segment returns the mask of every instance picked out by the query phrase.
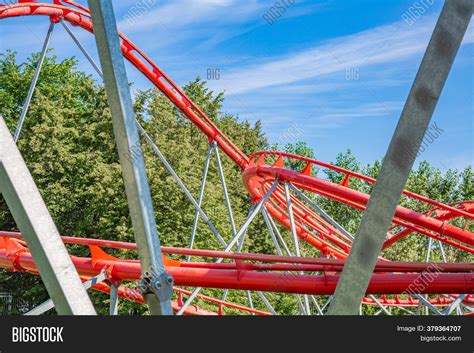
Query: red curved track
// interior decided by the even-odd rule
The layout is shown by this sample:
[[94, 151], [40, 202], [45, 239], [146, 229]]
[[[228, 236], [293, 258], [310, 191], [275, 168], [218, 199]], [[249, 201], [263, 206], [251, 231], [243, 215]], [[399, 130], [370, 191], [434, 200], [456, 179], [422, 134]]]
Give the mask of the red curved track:
[[[253, 154], [250, 158], [250, 163], [243, 173], [244, 184], [255, 200], [261, 199], [275, 179], [290, 182], [297, 187], [343, 203], [363, 211], [368, 202], [370, 196], [349, 187], [350, 178], [356, 178], [371, 184], [375, 184], [375, 179], [334, 166], [329, 164], [287, 153], [270, 151], [261, 151]], [[447, 220], [458, 217], [474, 218], [474, 203], [470, 201], [457, 204], [458, 208], [440, 203], [408, 191], [404, 191], [404, 195], [423, 202], [441, 212], [437, 218], [398, 206], [392, 223], [408, 228], [402, 234], [388, 234], [385, 248], [414, 231], [431, 237], [474, 254], [474, 234], [468, 231], [449, 224]], [[297, 232], [300, 237], [323, 251], [339, 258], [346, 258], [350, 248], [350, 240], [327, 223], [298, 200], [293, 200], [295, 217], [297, 221]], [[273, 217], [289, 229], [290, 223], [286, 210], [286, 203], [284, 194], [281, 190], [277, 190], [267, 207]], [[311, 175], [313, 166], [319, 166], [339, 172], [345, 176], [342, 184], [335, 184]], [[289, 170], [284, 167], [286, 159], [307, 163], [302, 171]], [[266, 157], [276, 158], [276, 162], [271, 166], [266, 164]], [[319, 235], [313, 234], [314, 229]]]
[[[168, 260], [167, 271], [174, 276], [176, 285], [308, 294], [332, 294], [337, 283], [338, 275], [350, 250], [351, 240], [337, 229], [295, 197], [291, 196], [297, 236], [321, 250], [322, 255], [337, 258], [328, 259], [278, 258], [268, 258], [234, 253], [208, 252], [209, 257], [225, 257], [230, 254], [234, 254], [235, 264], [187, 263]], [[241, 168], [245, 185], [254, 202], [260, 201], [275, 180], [290, 182], [296, 187], [343, 203], [363, 211], [369, 199], [369, 195], [350, 188], [350, 178], [358, 179], [373, 185], [374, 179], [323, 162], [281, 152], [258, 152], [248, 157], [224, 134], [214, 124], [157, 65], [124, 36], [120, 34], [122, 51], [125, 58], [147, 78], [211, 141], [215, 141], [218, 147]], [[397, 234], [388, 233], [384, 248], [414, 232], [428, 236], [468, 252], [474, 253], [474, 234], [447, 222], [453, 218], [462, 217], [469, 219], [474, 218], [474, 203], [470, 201], [451, 205], [446, 205], [405, 190], [404, 195], [427, 204], [432, 210], [423, 214], [398, 205], [393, 221], [394, 225], [404, 227]], [[87, 245], [93, 250], [91, 258], [72, 257], [81, 276], [89, 277], [97, 274], [105, 267], [117, 280], [136, 280], [140, 275], [139, 263], [109, 257], [96, 246], [113, 247], [134, 250], [133, 244], [86, 239], [64, 238], [65, 242]], [[56, 1], [52, 3], [21, 1], [16, 4], [0, 6], [0, 19], [23, 16], [39, 15], [49, 17], [54, 23], [63, 20], [92, 33], [93, 26], [87, 9], [70, 1]], [[389, 262], [381, 259], [368, 289], [368, 294], [401, 294], [418, 278], [430, 264]], [[471, 294], [474, 290], [473, 264], [437, 264], [438, 277], [428, 285], [420, 287], [419, 293], [430, 293]], [[10, 270], [36, 272], [35, 264], [20, 235], [13, 233], [0, 232], [0, 266]], [[290, 229], [290, 223], [284, 189], [279, 185], [265, 205], [272, 217], [283, 226]], [[328, 168], [345, 175], [342, 184], [335, 184], [312, 175], [313, 166]], [[216, 303], [220, 309], [228, 307], [256, 314], [268, 314], [201, 295], [201, 299]], [[382, 297], [381, 302], [386, 305], [418, 305], [417, 299], [389, 299]], [[292, 275], [290, 279], [282, 280], [283, 274], [275, 271], [297, 271], [322, 271], [325, 275]], [[300, 172], [284, 168], [287, 160], [297, 160], [307, 165]], [[435, 305], [447, 305], [452, 299], [438, 297], [429, 299]], [[167, 254], [189, 254], [200, 250], [174, 249]], [[142, 297], [127, 295], [127, 289], [121, 288], [120, 295], [139, 302]], [[187, 314], [209, 314], [204, 309], [188, 308]], [[102, 284], [93, 288], [107, 292], [108, 286]], [[249, 260], [271, 262], [259, 264], [248, 264]], [[463, 302], [472, 304], [473, 298], [469, 294]], [[182, 289], [176, 288], [180, 295], [185, 294]], [[365, 304], [373, 304], [370, 299], [365, 299]]]
[[[236, 263], [180, 262], [163, 257], [167, 272], [174, 276], [176, 286], [182, 286], [219, 288], [305, 294], [329, 295], [334, 292], [344, 261], [337, 259], [315, 258], [304, 258], [255, 254], [232, 253], [220, 251], [174, 248], [162, 247], [163, 254], [172, 255], [189, 255], [202, 257], [234, 259]], [[421, 294], [441, 294], [445, 293], [458, 294], [472, 293], [474, 289], [474, 264], [466, 263], [430, 263], [378, 261], [374, 274], [367, 290], [367, 294], [405, 294], [407, 288], [412, 285], [412, 291]], [[141, 277], [140, 263], [136, 260], [120, 260], [105, 253], [101, 248], [113, 248], [135, 250], [136, 244], [95, 239], [63, 237], [64, 243], [88, 245], [92, 254], [91, 258], [71, 256], [72, 260], [81, 276], [89, 278], [98, 275], [104, 268], [108, 273], [110, 279], [116, 281], [136, 281]], [[21, 241], [22, 237], [20, 233], [10, 232], [0, 232], [0, 267], [13, 271], [38, 273], [31, 253]], [[264, 314], [267, 313], [210, 298], [203, 297], [203, 299], [225, 306], [251, 313]], [[418, 301], [412, 298], [402, 299], [393, 299], [381, 298], [385, 305], [399, 305], [414, 306]], [[280, 271], [294, 272], [307, 271], [321, 271], [323, 275], [284, 274]], [[141, 297], [137, 294], [126, 295], [126, 289], [122, 288], [120, 293], [122, 297], [142, 302]], [[441, 298], [430, 299], [433, 305], [444, 305], [452, 300]], [[474, 305], [474, 296], [469, 295], [462, 301], [467, 305]], [[436, 277], [429, 275], [434, 268], [437, 273]], [[371, 304], [371, 299], [366, 299], [366, 304]], [[258, 265], [254, 262], [265, 262]]]

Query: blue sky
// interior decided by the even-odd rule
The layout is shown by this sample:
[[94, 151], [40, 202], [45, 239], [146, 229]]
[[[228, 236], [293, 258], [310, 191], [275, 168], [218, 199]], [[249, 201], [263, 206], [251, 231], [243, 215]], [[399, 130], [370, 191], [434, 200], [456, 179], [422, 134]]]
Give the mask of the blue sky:
[[[276, 1], [252, 0], [115, 0], [116, 16], [120, 29], [146, 53], [176, 82], [181, 85], [199, 76], [206, 78], [207, 68], [220, 69], [220, 79], [208, 81], [212, 90], [226, 92], [225, 111], [254, 122], [260, 119], [271, 143], [287, 141], [288, 131], [297, 131], [296, 140], [305, 140], [314, 150], [319, 160], [333, 161], [338, 153], [349, 148], [365, 165], [383, 157], [444, 1], [439, 0], [407, 1], [403, 0], [325, 1], [285, 0], [287, 7], [279, 19], [270, 25], [263, 17]], [[455, 62], [432, 120], [445, 132], [419, 157], [442, 169], [464, 167], [473, 161], [473, 131], [474, 119], [473, 90], [474, 67], [473, 56], [474, 29], [471, 23]], [[22, 58], [32, 51], [39, 51], [48, 25], [45, 18], [29, 18], [0, 20], [0, 49], [17, 50]], [[56, 28], [51, 45], [59, 57], [75, 56], [80, 59], [80, 68], [92, 72], [89, 65], [62, 28]], [[128, 71], [134, 89], [149, 88], [149, 84], [132, 67]], [[96, 50], [92, 35], [75, 31], [95, 58]], [[137, 3], [148, 9], [138, 16], [133, 14], [133, 8]], [[410, 9], [416, 2], [420, 5], [417, 15]]]

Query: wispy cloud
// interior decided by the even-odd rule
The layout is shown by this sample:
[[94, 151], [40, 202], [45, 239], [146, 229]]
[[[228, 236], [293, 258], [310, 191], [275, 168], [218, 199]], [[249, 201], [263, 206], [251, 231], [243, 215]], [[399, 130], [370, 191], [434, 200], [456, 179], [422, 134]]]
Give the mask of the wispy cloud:
[[[169, 0], [167, 1], [159, 1], [137, 17], [130, 18], [133, 2], [128, 8], [121, 4], [121, 13], [118, 17], [118, 25], [120, 30], [126, 33], [139, 42], [147, 43], [148, 49], [162, 48], [164, 47], [182, 50], [181, 45], [186, 46], [187, 52], [191, 48], [197, 51], [213, 48], [224, 42], [252, 31], [260, 26], [269, 26], [262, 17], [274, 3], [266, 0]], [[307, 15], [321, 9], [324, 5], [324, 1], [305, 1], [299, 0], [284, 15], [285, 20]]]
[[381, 102], [372, 102], [359, 105], [358, 106], [342, 107], [337, 108], [333, 107], [326, 110], [321, 113], [316, 120], [316, 122], [324, 124], [329, 122], [338, 126], [350, 119], [372, 117], [384, 117], [394, 112], [398, 112], [402, 109], [404, 102], [390, 101], [385, 101]]
[[[229, 94], [241, 94], [260, 89], [275, 86], [282, 86], [305, 80], [317, 78], [326, 75], [352, 68], [360, 68], [377, 64], [395, 63], [408, 58], [425, 50], [436, 20], [436, 16], [431, 16], [418, 22], [410, 27], [403, 22], [378, 27], [351, 35], [335, 38], [309, 49], [290, 55], [274, 58], [267, 58], [266, 61], [237, 68], [226, 74], [220, 81], [212, 83], [212, 88], [218, 91], [227, 90]], [[474, 32], [469, 29], [464, 40], [464, 44], [474, 42]]]
[[240, 23], [245, 22], [254, 17], [264, 9], [266, 5], [257, 0], [246, 0], [242, 1], [232, 0], [175, 0], [167, 2], [158, 2], [157, 5], [142, 16], [139, 21], [132, 23], [125, 18], [119, 21], [119, 27], [129, 32], [155, 31], [161, 27], [177, 30], [181, 28], [205, 24], [212, 24], [214, 27], [223, 24]]

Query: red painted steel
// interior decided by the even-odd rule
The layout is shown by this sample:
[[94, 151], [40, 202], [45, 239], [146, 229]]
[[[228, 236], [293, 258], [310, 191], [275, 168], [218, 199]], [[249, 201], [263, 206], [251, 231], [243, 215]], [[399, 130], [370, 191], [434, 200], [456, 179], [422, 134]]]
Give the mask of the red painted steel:
[[[339, 278], [337, 274], [314, 275], [265, 272], [253, 270], [239, 260], [237, 269], [218, 269], [194, 267], [183, 267], [179, 264], [166, 266], [166, 271], [174, 277], [176, 286], [202, 287], [289, 293], [326, 295], [333, 294]], [[474, 273], [441, 273], [437, 272], [435, 276], [428, 272], [421, 273], [373, 274], [367, 290], [367, 294], [403, 294], [408, 290], [421, 294], [435, 294], [450, 293], [457, 294], [474, 293]], [[141, 275], [140, 264], [138, 260], [121, 260], [92, 251], [93, 258], [70, 256], [80, 275], [90, 277], [96, 276], [103, 270], [107, 270], [110, 277], [116, 280], [137, 281]], [[0, 267], [16, 271], [37, 272], [36, 265], [31, 254], [28, 249], [18, 244], [16, 240], [5, 238], [0, 238], [4, 245], [0, 244]]]
[[[228, 252], [220, 251], [170, 247], [161, 246], [162, 254], [202, 257], [216, 259], [220, 258], [231, 259], [236, 261], [261, 262], [274, 263], [272, 264], [263, 264], [247, 263], [245, 268], [256, 270], [281, 271], [340, 271], [344, 265], [345, 260], [340, 259], [307, 257], [285, 256], [263, 254]], [[436, 269], [436, 272], [467, 272], [474, 271], [474, 263], [450, 263], [428, 262], [398, 262], [383, 260], [379, 260], [376, 264], [374, 272], [424, 272]], [[89, 246], [94, 249], [98, 247], [103, 248], [130, 250], [137, 250], [136, 243], [131, 243], [98, 239], [82, 238], [62, 236], [62, 239], [65, 244], [73, 244]], [[182, 267], [196, 267], [223, 268], [230, 269], [236, 267], [236, 263], [214, 263], [184, 262], [174, 261], [172, 265]], [[2, 247], [2, 241], [8, 239], [23, 240], [22, 234], [18, 232], [10, 232], [0, 231], [0, 250]], [[164, 262], [171, 264], [169, 259], [165, 258]], [[317, 269], [308, 266], [319, 266]], [[309, 267], [300, 267], [305, 265]]]
[[[350, 250], [351, 240], [336, 228], [298, 199], [291, 195], [297, 235], [321, 251], [321, 255], [335, 257], [331, 259], [311, 259], [254, 254], [225, 253], [221, 251], [180, 249], [162, 247], [165, 254], [198, 256], [233, 259], [236, 263], [181, 263], [167, 259], [167, 269], [175, 277], [177, 285], [235, 289], [264, 290], [294, 293], [331, 294], [337, 282], [338, 275]], [[282, 182], [290, 182], [297, 187], [343, 203], [363, 211], [370, 196], [350, 188], [351, 177], [374, 185], [375, 179], [319, 161], [287, 153], [267, 151], [257, 152], [248, 158], [162, 70], [124, 35], [120, 34], [122, 51], [125, 58], [158, 88], [210, 141], [215, 141], [220, 149], [238, 165], [243, 172], [243, 181], [254, 202], [258, 202], [276, 179]], [[458, 228], [447, 222], [457, 217], [474, 218], [474, 201], [467, 201], [462, 203], [447, 205], [405, 190], [404, 195], [429, 205], [432, 210], [423, 214], [398, 205], [393, 221], [396, 226], [403, 226], [402, 230], [394, 234], [388, 232], [384, 248], [415, 232], [428, 236], [474, 254], [474, 234], [465, 229]], [[23, 0], [15, 4], [0, 6], [0, 19], [23, 16], [47, 16], [53, 22], [63, 20], [92, 33], [93, 28], [89, 12], [86, 8], [70, 0], [47, 3]], [[405, 289], [434, 265], [429, 263], [407, 263], [387, 261], [381, 258], [377, 264], [376, 271], [369, 286], [368, 293], [387, 294], [402, 293]], [[473, 293], [473, 264], [437, 264], [436, 278], [419, 293]], [[113, 275], [122, 280], [136, 280], [140, 275], [139, 263], [94, 255], [90, 258], [71, 257], [82, 276], [95, 276], [101, 268], [110, 268]], [[19, 233], [9, 232], [0, 232], [0, 266], [8, 269], [35, 272], [36, 268], [29, 252]], [[265, 204], [272, 218], [289, 230], [290, 224], [284, 190], [280, 185]], [[100, 250], [95, 246], [135, 250], [136, 244], [95, 239], [63, 237], [64, 242], [91, 246], [95, 253], [100, 255]], [[343, 182], [338, 185], [312, 175], [313, 166], [331, 169], [342, 174]], [[281, 281], [282, 274], [274, 271], [321, 271], [327, 275], [309, 275], [291, 274], [291, 280]], [[385, 305], [402, 305], [411, 306], [419, 302], [415, 299], [387, 299], [383, 297], [380, 302]], [[219, 311], [224, 306], [262, 315], [267, 314], [208, 297], [207, 299], [219, 305]], [[300, 161], [307, 164], [300, 172], [284, 168], [287, 159]], [[447, 298], [429, 298], [433, 305], [444, 305], [452, 300]], [[107, 292], [108, 286], [101, 284], [95, 289]], [[473, 299], [470, 294], [463, 302], [472, 304]], [[271, 262], [259, 264], [244, 263], [244, 261]], [[274, 160], [274, 165], [266, 164], [265, 158]], [[365, 298], [365, 304], [374, 304], [373, 300]], [[194, 314], [206, 313], [194, 307]], [[119, 294], [123, 297], [125, 289], [120, 289]], [[189, 294], [178, 288], [181, 294]]]
[[[250, 158], [250, 166], [243, 172], [243, 179], [248, 191], [256, 201], [261, 199], [275, 179], [285, 182], [289, 182], [300, 188], [338, 201], [349, 205], [361, 210], [364, 210], [370, 196], [346, 186], [337, 184], [300, 172], [266, 164], [264, 156], [279, 157], [286, 157], [330, 168], [373, 183], [374, 179], [314, 160], [285, 153], [270, 151], [254, 153]], [[474, 254], [474, 234], [468, 231], [454, 226], [448, 223], [444, 219], [440, 219], [408, 209], [398, 205], [393, 222], [397, 224], [403, 225], [429, 236], [459, 247]], [[341, 240], [330, 235], [320, 232], [321, 239], [315, 239], [315, 235], [311, 233], [312, 227], [303, 227], [310, 224], [298, 213], [308, 214], [307, 210], [299, 212], [299, 204], [295, 203], [295, 216], [297, 220], [297, 231], [300, 238], [337, 257], [345, 257], [348, 251], [347, 244], [341, 245]], [[474, 218], [473, 210], [470, 203], [466, 202], [467, 211], [430, 200], [427, 202], [425, 197], [407, 191], [403, 193], [448, 212], [450, 218], [468, 215], [470, 219]], [[286, 205], [282, 196], [276, 191], [279, 206], [270, 204], [268, 208], [272, 216], [289, 229], [289, 218], [284, 209]], [[253, 163], [255, 159], [259, 159], [257, 163]]]

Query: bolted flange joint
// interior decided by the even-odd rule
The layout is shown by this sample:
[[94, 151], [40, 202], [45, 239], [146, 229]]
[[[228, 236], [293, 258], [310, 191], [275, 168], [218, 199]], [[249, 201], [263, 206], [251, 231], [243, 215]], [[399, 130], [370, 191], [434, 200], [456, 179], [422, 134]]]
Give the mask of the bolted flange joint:
[[143, 296], [153, 293], [155, 294], [160, 302], [163, 302], [171, 299], [172, 296], [174, 280], [173, 277], [165, 272], [158, 274], [153, 271], [146, 271], [142, 276], [138, 283], [138, 288], [141, 292]]

